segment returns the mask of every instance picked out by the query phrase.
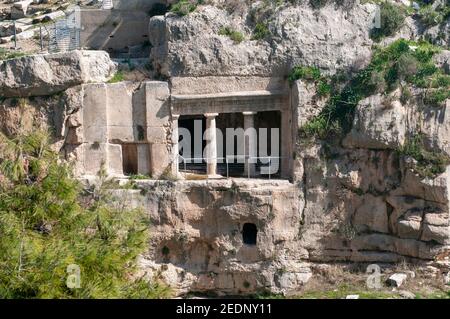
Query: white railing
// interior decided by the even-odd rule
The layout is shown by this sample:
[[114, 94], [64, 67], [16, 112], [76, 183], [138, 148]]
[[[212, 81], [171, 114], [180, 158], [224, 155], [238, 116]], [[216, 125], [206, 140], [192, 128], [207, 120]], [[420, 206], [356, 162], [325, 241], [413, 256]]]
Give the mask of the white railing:
[[102, 9], [107, 10], [113, 9], [114, 5], [113, 6], [113, 1], [111, 0], [103, 0], [102, 5]]

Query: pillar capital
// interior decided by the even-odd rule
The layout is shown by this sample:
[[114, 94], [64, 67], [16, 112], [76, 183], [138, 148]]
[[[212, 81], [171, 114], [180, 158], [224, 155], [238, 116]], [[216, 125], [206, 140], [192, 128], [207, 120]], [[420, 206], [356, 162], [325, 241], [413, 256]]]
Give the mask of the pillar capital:
[[241, 113], [245, 116], [252, 116], [257, 114], [257, 112], [251, 111], [246, 111]]
[[213, 118], [218, 116], [220, 114], [218, 113], [206, 113], [203, 115], [207, 118]]
[[175, 121], [179, 120], [180, 116], [180, 114], [172, 114], [172, 116], [171, 116], [173, 121]]

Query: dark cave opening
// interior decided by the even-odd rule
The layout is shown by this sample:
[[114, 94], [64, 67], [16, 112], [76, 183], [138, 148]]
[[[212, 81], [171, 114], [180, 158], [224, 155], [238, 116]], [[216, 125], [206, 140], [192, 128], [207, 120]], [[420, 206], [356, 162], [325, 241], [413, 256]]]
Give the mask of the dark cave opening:
[[244, 224], [242, 233], [243, 237], [243, 240], [244, 244], [249, 245], [256, 245], [257, 241], [257, 233], [258, 231], [256, 225], [252, 223], [247, 223], [245, 224]]

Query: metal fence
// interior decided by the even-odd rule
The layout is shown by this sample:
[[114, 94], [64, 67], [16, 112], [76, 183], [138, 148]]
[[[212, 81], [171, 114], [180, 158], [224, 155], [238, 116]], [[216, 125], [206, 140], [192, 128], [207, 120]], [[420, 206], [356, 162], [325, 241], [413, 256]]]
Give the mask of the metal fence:
[[3, 37], [3, 42], [10, 38], [12, 45], [12, 49], [18, 50], [23, 48], [25, 45], [29, 48], [43, 52], [48, 52], [52, 53], [59, 52], [63, 52], [80, 49], [81, 19], [80, 8], [77, 6], [70, 7], [65, 11], [63, 16], [58, 17], [53, 21], [39, 23], [35, 25], [31, 23], [25, 23], [18, 20], [11, 21], [12, 35]]
[[[189, 173], [194, 174], [205, 174], [207, 169], [206, 167], [208, 162], [213, 159], [217, 161], [217, 173], [227, 178], [234, 177], [261, 178], [268, 178], [269, 180], [276, 177], [280, 177], [280, 165], [282, 157], [269, 156], [261, 157], [250, 157], [242, 155], [236, 156], [232, 155], [224, 157], [210, 158], [186, 158], [178, 154], [178, 171], [187, 174]], [[272, 166], [275, 162], [278, 164], [276, 169], [274, 170]], [[247, 172], [245, 175], [245, 165], [247, 165]], [[244, 161], [239, 164], [239, 159]], [[250, 166], [255, 166], [253, 171]]]

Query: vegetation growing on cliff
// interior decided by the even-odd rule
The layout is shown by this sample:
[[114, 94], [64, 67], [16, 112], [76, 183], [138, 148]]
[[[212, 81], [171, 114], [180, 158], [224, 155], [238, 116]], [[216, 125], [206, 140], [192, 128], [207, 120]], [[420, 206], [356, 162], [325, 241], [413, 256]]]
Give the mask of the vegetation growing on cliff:
[[413, 168], [421, 177], [428, 177], [432, 178], [440, 174], [444, 173], [446, 168], [450, 163], [450, 157], [446, 154], [442, 152], [438, 152], [428, 151], [425, 147], [424, 139], [423, 135], [419, 133], [415, 133], [407, 139], [405, 145], [398, 150], [399, 155], [404, 156], [410, 157], [416, 161], [416, 162]]
[[5, 60], [17, 58], [26, 55], [24, 52], [13, 51], [2, 48], [0, 48], [0, 61], [3, 60]]
[[421, 6], [418, 12], [418, 16], [421, 21], [425, 26], [430, 27], [439, 24], [449, 18], [450, 14], [450, 7], [447, 0], [447, 5], [444, 3], [435, 7], [427, 1], [422, 0], [418, 0]]
[[173, 4], [172, 5], [170, 9], [171, 12], [176, 14], [180, 16], [184, 16], [192, 12], [196, 9], [198, 5], [203, 4], [204, 0], [179, 0], [179, 1]]
[[[376, 93], [387, 93], [391, 92], [400, 86], [413, 86], [426, 89], [425, 102], [441, 103], [449, 96], [450, 76], [434, 65], [432, 58], [440, 49], [426, 42], [419, 43], [400, 39], [387, 47], [377, 49], [368, 67], [357, 73], [355, 77], [341, 90], [333, 90], [326, 106], [321, 113], [300, 129], [300, 135], [307, 137], [315, 136], [321, 139], [326, 139], [333, 136], [341, 136], [350, 130], [353, 120], [355, 108], [362, 99]], [[294, 68], [288, 79], [293, 80], [307, 77], [318, 78], [317, 71], [313, 72], [303, 68]]]
[[[71, 177], [70, 166], [60, 163], [58, 156], [49, 146], [49, 135], [45, 132], [39, 131], [32, 134], [22, 134], [12, 139], [0, 134], [0, 298], [146, 298], [167, 296], [169, 291], [157, 284], [151, 284], [140, 278], [133, 279], [137, 257], [146, 247], [148, 236], [148, 219], [138, 210], [129, 210], [119, 205], [112, 205], [110, 194], [107, 187], [112, 183], [101, 173], [99, 183], [83, 193], [80, 183]], [[67, 282], [73, 283], [69, 289]]]
[[229, 27], [224, 27], [220, 29], [218, 34], [220, 35], [227, 36], [236, 43], [241, 43], [245, 38], [243, 34], [243, 33], [240, 32], [232, 29]]
[[372, 34], [371, 35], [374, 40], [379, 40], [387, 36], [391, 36], [395, 34], [404, 24], [405, 19], [407, 15], [406, 9], [402, 6], [396, 5], [389, 2], [383, 2], [379, 4], [380, 8], [380, 25], [372, 30]]
[[262, 40], [266, 38], [270, 35], [270, 31], [268, 27], [267, 23], [262, 22], [258, 22], [255, 27], [253, 31], [253, 35], [252, 40]]
[[297, 80], [301, 79], [309, 82], [316, 83], [317, 93], [318, 97], [323, 97], [329, 95], [331, 91], [331, 86], [328, 79], [326, 77], [322, 76], [320, 71], [317, 67], [313, 67], [295, 66], [291, 72], [288, 77], [288, 79], [291, 84]]
[[107, 82], [109, 83], [116, 83], [124, 81], [125, 77], [123, 72], [121, 71], [117, 71], [119, 72], [116, 72], [112, 78]]

